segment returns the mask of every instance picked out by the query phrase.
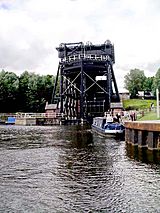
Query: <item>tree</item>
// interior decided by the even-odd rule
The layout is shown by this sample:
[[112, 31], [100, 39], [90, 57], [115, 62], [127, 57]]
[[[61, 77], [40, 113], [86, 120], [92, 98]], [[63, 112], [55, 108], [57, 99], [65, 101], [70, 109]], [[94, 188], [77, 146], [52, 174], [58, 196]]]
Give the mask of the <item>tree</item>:
[[53, 89], [54, 81], [54, 77], [52, 75], [42, 76], [38, 76], [37, 74], [37, 90], [35, 94], [36, 94], [35, 99], [36, 101], [37, 99], [36, 111], [44, 111], [46, 102], [50, 102], [51, 100]]
[[125, 78], [124, 83], [125, 87], [130, 93], [132, 98], [135, 97], [138, 92], [138, 91], [142, 91], [144, 88], [144, 83], [146, 80], [146, 75], [145, 77], [144, 71], [137, 69], [133, 69], [128, 73], [127, 74], [124, 78]]
[[154, 77], [147, 77], [145, 81], [144, 82], [143, 89], [146, 91], [152, 91], [153, 89], [153, 87]]
[[39, 110], [39, 106], [41, 101], [39, 100], [38, 93], [39, 87], [38, 89], [41, 79], [41, 77], [40, 76], [35, 74], [36, 73], [30, 73], [26, 71], [25, 72], [21, 74], [19, 82], [19, 105], [21, 106], [20, 111], [29, 112], [38, 112]]
[[156, 73], [155, 78], [154, 76], [153, 87], [154, 94], [156, 94], [156, 89], [158, 88], [160, 91], [160, 68], [159, 68]]
[[28, 84], [30, 76], [29, 72], [27, 71], [26, 71], [22, 73], [19, 79], [19, 102], [18, 100], [19, 104], [19, 111], [27, 112], [30, 111], [29, 108], [29, 88]]
[[47, 75], [45, 76], [41, 76], [41, 81], [39, 81], [39, 96], [41, 96], [46, 100], [44, 101], [50, 102], [51, 102], [51, 101], [53, 90], [55, 79], [55, 77], [51, 75]]
[[17, 107], [17, 100], [19, 88], [19, 79], [17, 75], [15, 73], [11, 72], [7, 72], [3, 70], [0, 73], [0, 107], [0, 111], [3, 112], [15, 112]]
[[51, 75], [41, 76], [37, 74], [33, 73], [29, 73], [28, 71], [23, 72], [19, 78], [15, 73], [9, 72], [2, 70], [0, 73], [0, 112], [15, 112], [19, 111], [24, 112], [44, 112], [46, 101], [50, 102], [51, 101], [55, 77]]
[[48, 101], [48, 103], [51, 99], [53, 88], [54, 82], [54, 78], [52, 75], [42, 76], [39, 75], [34, 73], [30, 73], [26, 71], [25, 72], [21, 74], [19, 82], [19, 99], [20, 111], [29, 112], [44, 112], [46, 101]]

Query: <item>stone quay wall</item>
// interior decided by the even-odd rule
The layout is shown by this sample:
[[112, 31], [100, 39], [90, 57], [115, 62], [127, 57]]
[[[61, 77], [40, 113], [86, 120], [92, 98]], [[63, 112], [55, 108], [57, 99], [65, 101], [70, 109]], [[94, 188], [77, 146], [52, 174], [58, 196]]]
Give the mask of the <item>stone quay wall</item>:
[[125, 140], [126, 142], [139, 147], [146, 147], [151, 150], [160, 150], [160, 121], [128, 121], [126, 122], [125, 123]]

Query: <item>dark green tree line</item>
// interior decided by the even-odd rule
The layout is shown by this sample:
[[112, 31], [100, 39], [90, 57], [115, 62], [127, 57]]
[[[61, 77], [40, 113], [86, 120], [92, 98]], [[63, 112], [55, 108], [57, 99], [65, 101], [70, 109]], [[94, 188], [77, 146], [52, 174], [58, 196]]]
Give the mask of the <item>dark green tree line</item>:
[[30, 73], [26, 71], [24, 72], [19, 76], [12, 72], [7, 72], [3, 70], [0, 73], [0, 112], [44, 112], [46, 101], [50, 102], [51, 100], [54, 83], [55, 78], [51, 75], [45, 75], [41, 76], [37, 74], [33, 73]]

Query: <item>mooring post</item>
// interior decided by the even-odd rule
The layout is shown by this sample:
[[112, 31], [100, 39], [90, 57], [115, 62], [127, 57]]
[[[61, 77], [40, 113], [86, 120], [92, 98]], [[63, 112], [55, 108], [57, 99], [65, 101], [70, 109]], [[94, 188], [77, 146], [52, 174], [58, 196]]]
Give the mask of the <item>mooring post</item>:
[[134, 129], [132, 129], [132, 144], [134, 145], [138, 145], [138, 130]]
[[147, 146], [147, 142], [148, 132], [143, 130], [138, 130], [138, 145], [141, 147], [146, 147]]
[[155, 147], [154, 138], [154, 133], [152, 132], [148, 132], [147, 145], [148, 143], [148, 149], [154, 149], [155, 148], [154, 145]]

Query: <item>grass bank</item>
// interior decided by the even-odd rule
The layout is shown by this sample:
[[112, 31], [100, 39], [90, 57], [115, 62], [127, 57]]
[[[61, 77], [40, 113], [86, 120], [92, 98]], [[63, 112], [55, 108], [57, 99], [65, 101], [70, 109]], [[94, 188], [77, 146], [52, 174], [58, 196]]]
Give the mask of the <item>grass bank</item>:
[[138, 111], [137, 118], [137, 120], [142, 121], [146, 120], [160, 120], [160, 118], [158, 119], [157, 116], [156, 109], [150, 110], [149, 110], [151, 106], [151, 103], [153, 103], [156, 108], [156, 100], [150, 100], [134, 99], [130, 99], [128, 100], [124, 100], [123, 102], [123, 106], [125, 110], [134, 110]]
[[139, 118], [138, 120], [141, 121], [147, 120], [160, 120], [160, 118], [158, 119], [157, 116], [156, 112], [154, 111], [150, 111], [152, 112], [148, 112], [144, 113], [144, 116]]
[[123, 100], [123, 106], [125, 110], [140, 110], [149, 109], [151, 105], [151, 103], [154, 103], [154, 106], [156, 106], [156, 100], [150, 100], [134, 99], [130, 99], [126, 100]]

